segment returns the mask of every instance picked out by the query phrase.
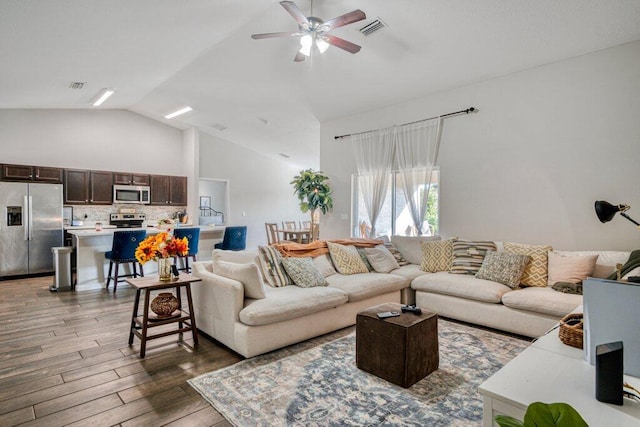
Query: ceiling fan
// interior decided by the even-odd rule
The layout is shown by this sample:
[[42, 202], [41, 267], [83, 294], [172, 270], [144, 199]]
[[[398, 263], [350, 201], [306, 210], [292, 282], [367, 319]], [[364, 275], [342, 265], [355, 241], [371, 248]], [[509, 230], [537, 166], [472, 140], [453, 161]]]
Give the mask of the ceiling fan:
[[354, 54], [360, 51], [361, 47], [353, 43], [328, 33], [332, 30], [361, 20], [367, 19], [365, 13], [358, 9], [353, 11], [326, 21], [313, 16], [306, 17], [296, 4], [291, 1], [281, 1], [280, 5], [291, 14], [298, 24], [298, 31], [292, 32], [282, 32], [258, 34], [254, 34], [250, 37], [254, 39], [260, 39], [280, 37], [300, 37], [301, 48], [296, 55], [294, 59], [295, 62], [301, 62], [311, 55], [311, 50], [314, 44], [320, 53], [324, 53], [331, 44], [350, 53]]

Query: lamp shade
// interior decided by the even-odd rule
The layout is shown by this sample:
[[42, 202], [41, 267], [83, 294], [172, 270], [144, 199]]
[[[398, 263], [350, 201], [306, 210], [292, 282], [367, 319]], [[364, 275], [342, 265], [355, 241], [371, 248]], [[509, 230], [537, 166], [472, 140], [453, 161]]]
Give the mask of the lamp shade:
[[595, 201], [595, 209], [598, 219], [603, 223], [611, 221], [615, 215], [617, 213], [625, 210], [621, 205], [617, 206], [611, 204], [605, 201]]

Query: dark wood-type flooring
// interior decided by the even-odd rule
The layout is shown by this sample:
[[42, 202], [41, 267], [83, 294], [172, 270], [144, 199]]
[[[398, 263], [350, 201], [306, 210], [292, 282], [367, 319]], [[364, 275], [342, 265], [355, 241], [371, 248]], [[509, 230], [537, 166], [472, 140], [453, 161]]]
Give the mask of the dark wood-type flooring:
[[[115, 295], [109, 290], [93, 290], [77, 292], [50, 292], [51, 276], [0, 282], [0, 426], [26, 425], [61, 426], [226, 426], [231, 425], [186, 383], [188, 379], [235, 363], [242, 359], [238, 355], [205, 337], [200, 336], [200, 346], [194, 350], [177, 342], [178, 334], [148, 342], [146, 358], [138, 358], [140, 341], [136, 338], [132, 347], [127, 344], [135, 290], [125, 283], [119, 284]], [[191, 344], [191, 333], [184, 336], [186, 344]]]

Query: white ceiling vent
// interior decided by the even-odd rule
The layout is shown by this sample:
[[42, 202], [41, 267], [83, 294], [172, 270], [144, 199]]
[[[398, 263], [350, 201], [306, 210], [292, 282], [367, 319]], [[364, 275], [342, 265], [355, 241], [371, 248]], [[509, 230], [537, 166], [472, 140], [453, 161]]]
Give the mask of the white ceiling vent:
[[83, 87], [85, 84], [85, 82], [71, 82], [69, 86], [69, 88], [74, 89], [83, 89]]
[[221, 125], [223, 124], [215, 123], [211, 123], [209, 126], [216, 129], [220, 131], [223, 131], [227, 129], [227, 126]]
[[366, 24], [358, 29], [359, 32], [365, 36], [369, 36], [378, 31], [388, 26], [387, 24], [378, 17], [376, 19]]

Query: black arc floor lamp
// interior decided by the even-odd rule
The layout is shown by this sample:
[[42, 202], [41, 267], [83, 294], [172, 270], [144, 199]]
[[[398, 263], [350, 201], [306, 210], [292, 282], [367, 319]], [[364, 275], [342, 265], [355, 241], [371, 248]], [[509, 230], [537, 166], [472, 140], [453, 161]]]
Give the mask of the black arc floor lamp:
[[617, 205], [613, 205], [605, 201], [595, 201], [595, 210], [598, 218], [603, 224], [612, 220], [616, 213], [620, 212], [620, 215], [633, 223], [640, 228], [640, 223], [639, 223], [627, 215], [625, 212], [630, 209], [630, 206], [622, 204]]

